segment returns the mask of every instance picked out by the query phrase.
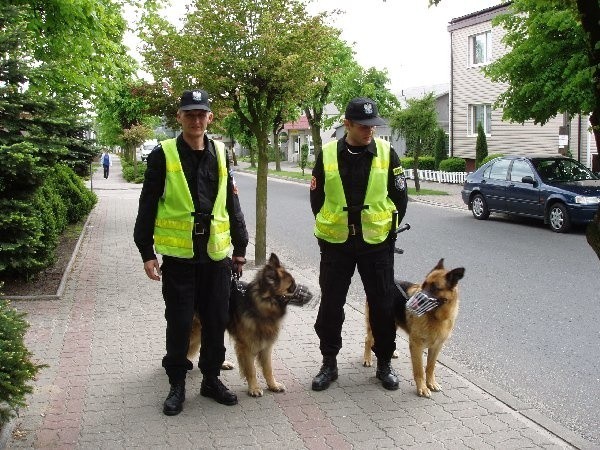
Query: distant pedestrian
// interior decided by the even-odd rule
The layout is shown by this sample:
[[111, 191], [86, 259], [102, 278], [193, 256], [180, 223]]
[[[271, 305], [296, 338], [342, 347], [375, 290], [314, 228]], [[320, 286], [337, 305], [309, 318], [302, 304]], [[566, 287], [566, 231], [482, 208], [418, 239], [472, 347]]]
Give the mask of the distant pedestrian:
[[[183, 92], [176, 118], [183, 131], [177, 138], [163, 141], [148, 155], [145, 177], [139, 201], [139, 209], [134, 230], [134, 239], [144, 262], [144, 270], [150, 279], [158, 281], [162, 278], [162, 290], [165, 306], [166, 332], [166, 353], [162, 360], [171, 387], [163, 406], [164, 415], [176, 415], [182, 411], [185, 394], [186, 373], [194, 367], [187, 358], [190, 334], [194, 313], [198, 314], [201, 324], [201, 347], [198, 365], [203, 375], [200, 394], [227, 406], [237, 404], [237, 396], [218, 379], [225, 356], [224, 333], [227, 326], [232, 270], [240, 275], [245, 259], [248, 236], [224, 143], [207, 138], [206, 131], [213, 118], [207, 92], [200, 90]], [[155, 252], [163, 255], [160, 267]], [[233, 249], [232, 258], [228, 256], [231, 245]]]
[[373, 350], [378, 358], [376, 376], [387, 390], [398, 389], [398, 378], [391, 365], [391, 358], [395, 348], [396, 329], [393, 308], [392, 286], [393, 280], [393, 240], [389, 232], [397, 226], [393, 219], [397, 210], [398, 223], [404, 217], [408, 200], [405, 181], [398, 156], [387, 141], [373, 137], [375, 126], [385, 125], [373, 100], [366, 98], [354, 98], [347, 105], [344, 122], [346, 132], [343, 138], [326, 144], [316, 159], [310, 189], [311, 207], [316, 220], [314, 231], [321, 251], [319, 282], [322, 295], [316, 322], [314, 327], [319, 338], [324, 363], [312, 382], [312, 389], [318, 391], [326, 389], [338, 376], [337, 355], [342, 346], [341, 332], [344, 319], [344, 307], [352, 277], [357, 267], [365, 291], [370, 313], [369, 318], [374, 338]]
[[109, 169], [112, 165], [112, 158], [110, 154], [106, 151], [102, 154], [102, 155], [100, 159], [101, 164], [103, 165], [104, 173], [104, 177], [106, 180], [109, 176]]

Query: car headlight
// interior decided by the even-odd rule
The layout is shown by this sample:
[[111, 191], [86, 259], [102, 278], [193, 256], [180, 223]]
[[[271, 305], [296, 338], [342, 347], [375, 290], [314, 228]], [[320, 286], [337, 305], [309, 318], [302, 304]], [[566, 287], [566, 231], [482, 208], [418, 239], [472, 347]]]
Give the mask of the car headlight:
[[575, 203], [585, 205], [595, 205], [600, 203], [600, 197], [577, 196], [576, 196], [575, 199]]

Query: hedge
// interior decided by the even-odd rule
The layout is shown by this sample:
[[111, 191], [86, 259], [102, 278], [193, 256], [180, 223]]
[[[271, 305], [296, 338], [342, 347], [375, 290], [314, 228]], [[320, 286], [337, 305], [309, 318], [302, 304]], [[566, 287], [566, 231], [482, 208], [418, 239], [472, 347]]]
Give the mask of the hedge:
[[0, 276], [11, 275], [26, 279], [51, 265], [54, 261], [59, 237], [68, 223], [76, 223], [89, 214], [97, 200], [96, 195], [87, 189], [73, 170], [63, 165], [58, 165], [48, 170], [44, 183], [27, 198], [0, 198]]
[[440, 161], [439, 168], [440, 171], [451, 172], [466, 172], [466, 162], [463, 158], [455, 157], [451, 157]]
[[[435, 158], [431, 156], [422, 156], [418, 158], [418, 168], [421, 170], [435, 170]], [[401, 164], [404, 169], [412, 169], [414, 164], [414, 157], [401, 157], [400, 160]]]

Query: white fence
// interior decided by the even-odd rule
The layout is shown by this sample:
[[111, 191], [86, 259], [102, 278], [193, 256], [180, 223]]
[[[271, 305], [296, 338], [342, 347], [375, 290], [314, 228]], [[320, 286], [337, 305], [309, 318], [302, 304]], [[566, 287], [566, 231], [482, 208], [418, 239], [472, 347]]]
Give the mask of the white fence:
[[[466, 172], [451, 172], [428, 170], [420, 170], [419, 168], [418, 173], [419, 180], [427, 181], [431, 181], [445, 183], [449, 183], [462, 184], [464, 183], [468, 173]], [[413, 169], [405, 169], [404, 174], [407, 179], [414, 179], [413, 173]]]

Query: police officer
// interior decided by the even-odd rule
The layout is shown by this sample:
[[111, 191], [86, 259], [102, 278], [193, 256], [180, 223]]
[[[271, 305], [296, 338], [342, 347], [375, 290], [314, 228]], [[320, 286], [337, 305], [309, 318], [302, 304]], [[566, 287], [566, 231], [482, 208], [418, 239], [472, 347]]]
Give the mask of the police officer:
[[336, 357], [342, 346], [341, 330], [344, 319], [344, 307], [352, 276], [357, 267], [363, 284], [369, 306], [370, 322], [375, 342], [373, 349], [377, 357], [377, 376], [385, 389], [394, 390], [398, 388], [398, 378], [391, 365], [391, 358], [395, 348], [396, 331], [391, 287], [393, 282], [393, 244], [390, 234], [393, 224], [394, 211], [398, 211], [398, 222], [404, 217], [408, 200], [405, 181], [397, 154], [386, 140], [373, 137], [375, 126], [384, 125], [373, 100], [361, 97], [352, 99], [347, 105], [344, 122], [346, 132], [343, 138], [326, 144], [316, 160], [312, 175], [310, 195], [311, 207], [316, 219], [314, 230], [321, 250], [320, 273], [319, 280], [322, 296], [315, 326], [323, 359], [322, 367], [312, 382], [312, 389], [318, 391], [326, 389], [338, 376]]
[[[166, 334], [166, 353], [162, 362], [170, 382], [170, 390], [163, 406], [164, 415], [175, 415], [181, 413], [185, 396], [185, 373], [194, 367], [187, 357], [190, 331], [194, 312], [200, 316], [202, 343], [198, 365], [203, 375], [201, 395], [212, 398], [221, 404], [235, 405], [238, 398], [218, 378], [225, 356], [224, 335], [228, 318], [228, 306], [232, 270], [240, 273], [244, 263], [248, 237], [243, 214], [240, 207], [235, 184], [223, 143], [209, 139], [205, 132], [213, 118], [207, 93], [203, 90], [183, 91], [177, 116], [182, 132], [177, 138], [163, 141], [149, 154], [134, 232], [134, 240], [143, 259], [145, 272], [150, 279], [159, 281], [162, 275], [162, 291], [165, 304]], [[161, 267], [154, 251], [163, 255]], [[227, 257], [233, 243], [233, 257]]]

